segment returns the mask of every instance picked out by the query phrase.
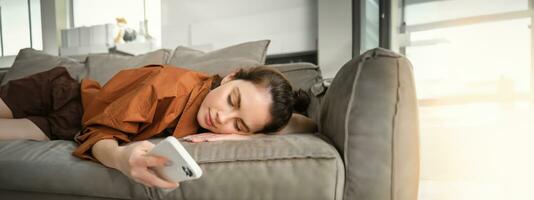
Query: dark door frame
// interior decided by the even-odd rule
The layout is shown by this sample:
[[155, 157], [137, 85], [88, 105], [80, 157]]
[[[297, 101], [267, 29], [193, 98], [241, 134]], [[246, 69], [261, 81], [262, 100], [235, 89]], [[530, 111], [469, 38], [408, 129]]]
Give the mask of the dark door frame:
[[[365, 19], [366, 8], [365, 3], [366, 0], [352, 0], [352, 53], [353, 57], [359, 56], [362, 45], [361, 45], [363, 33], [362, 32], [362, 19]], [[391, 11], [391, 0], [378, 0], [379, 6], [379, 47], [390, 49], [391, 47]]]

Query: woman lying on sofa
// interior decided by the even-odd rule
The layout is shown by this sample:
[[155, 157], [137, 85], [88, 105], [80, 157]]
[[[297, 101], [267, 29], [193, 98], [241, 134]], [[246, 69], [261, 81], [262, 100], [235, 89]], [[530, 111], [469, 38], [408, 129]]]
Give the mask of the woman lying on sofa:
[[72, 154], [80, 158], [92, 160], [119, 171], [136, 181], [150, 187], [175, 188], [179, 184], [164, 180], [152, 173], [151, 167], [163, 166], [167, 162], [166, 158], [153, 156], [146, 154], [155, 146], [146, 139], [171, 135], [192, 142], [201, 142], [221, 140], [239, 140], [246, 139], [256, 133], [279, 134], [295, 132], [315, 132], [317, 127], [312, 120], [297, 112], [304, 113], [309, 103], [309, 98], [303, 90], [293, 91], [290, 84], [283, 74], [271, 68], [260, 66], [236, 71], [221, 79], [218, 75], [212, 76], [199, 72], [167, 65], [149, 65], [143, 67], [123, 70], [118, 73], [102, 87], [92, 79], [84, 79], [79, 83], [71, 77], [64, 67], [59, 67], [9, 82], [0, 88], [0, 140], [24, 139], [41, 140], [74, 140], [80, 144]]

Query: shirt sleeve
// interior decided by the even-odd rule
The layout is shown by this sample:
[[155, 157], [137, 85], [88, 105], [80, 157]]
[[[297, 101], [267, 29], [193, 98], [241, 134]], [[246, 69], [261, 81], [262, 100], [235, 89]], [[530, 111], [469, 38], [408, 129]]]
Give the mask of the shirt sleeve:
[[80, 145], [73, 151], [73, 155], [80, 158], [85, 159], [91, 160], [97, 162], [99, 162], [92, 154], [91, 150], [93, 145], [99, 141], [105, 139], [114, 139], [121, 143], [129, 143], [130, 141], [127, 135], [121, 132], [122, 131], [115, 130], [111, 128], [103, 126], [96, 126], [92, 127], [87, 127], [81, 135], [75, 137], [75, 139]]
[[142, 87], [134, 89], [112, 102], [107, 106], [100, 113], [95, 115], [84, 123], [84, 130], [74, 139], [80, 144], [74, 152], [74, 155], [81, 158], [95, 160], [91, 154], [91, 149], [94, 144], [103, 139], [114, 139], [122, 143], [126, 143], [130, 142], [130, 137], [137, 135], [142, 132], [143, 129], [152, 125], [153, 120], [158, 102], [157, 97], [149, 86], [142, 86]]
[[90, 101], [85, 101], [84, 106], [84, 116], [82, 120], [84, 128], [80, 134], [75, 137], [75, 141], [80, 145], [74, 150], [73, 155], [83, 159], [88, 159], [99, 162], [93, 156], [91, 152], [92, 146], [102, 139], [114, 139], [121, 143], [126, 143], [131, 142], [130, 136], [140, 133], [141, 129], [151, 124], [158, 102], [158, 96], [153, 86], [146, 83], [151, 81], [143, 81], [156, 78], [146, 67], [137, 69], [122, 71], [117, 74], [101, 88], [96, 87], [89, 91], [91, 96]]

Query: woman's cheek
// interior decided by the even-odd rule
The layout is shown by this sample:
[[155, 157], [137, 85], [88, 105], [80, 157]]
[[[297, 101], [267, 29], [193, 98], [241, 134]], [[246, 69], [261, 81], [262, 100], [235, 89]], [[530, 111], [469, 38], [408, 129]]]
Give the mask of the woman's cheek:
[[219, 129], [217, 131], [218, 133], [225, 134], [231, 133], [231, 129], [230, 131], [227, 127], [219, 127]]

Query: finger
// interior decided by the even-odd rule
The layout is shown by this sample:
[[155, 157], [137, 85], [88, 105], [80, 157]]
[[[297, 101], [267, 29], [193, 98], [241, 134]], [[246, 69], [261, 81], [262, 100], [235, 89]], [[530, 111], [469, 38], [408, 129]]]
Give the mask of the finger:
[[162, 188], [166, 188], [171, 189], [169, 188], [174, 188], [178, 187], [178, 183], [176, 183], [164, 180], [160, 178], [154, 174], [149, 172], [148, 169], [146, 170], [141, 171], [138, 178], [145, 183], [149, 184], [150, 185]]
[[134, 178], [133, 180], [138, 183], [142, 184], [148, 187], [153, 187], [155, 186], [151, 184], [137, 178]]
[[183, 141], [187, 142], [191, 142], [193, 141], [189, 139], [187, 139]]
[[148, 151], [155, 147], [155, 143], [154, 145], [152, 142], [145, 140], [143, 141], [141, 141], [139, 146], [140, 146], [143, 151]]
[[142, 157], [143, 163], [143, 165], [147, 167], [152, 167], [163, 166], [167, 163], [168, 159], [168, 158], [162, 156], [146, 155]]
[[237, 134], [230, 134], [226, 135], [214, 138], [213, 142], [214, 141], [229, 140], [243, 140], [250, 139], [251, 135]]
[[184, 137], [182, 138], [185, 140], [192, 140], [190, 139], [205, 137], [198, 134], [195, 135], [192, 135]]
[[183, 139], [187, 139], [189, 140], [193, 138], [203, 138], [210, 137], [218, 135], [219, 134], [209, 133], [200, 133], [196, 134], [190, 135], [183, 137]]
[[201, 137], [197, 138], [191, 138], [191, 142], [196, 143], [204, 142], [208, 142], [209, 140], [206, 138]]

